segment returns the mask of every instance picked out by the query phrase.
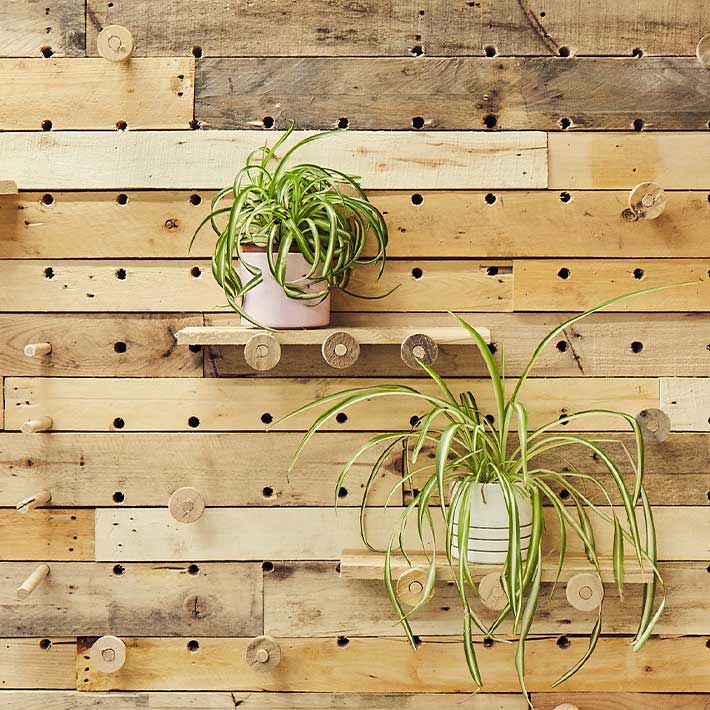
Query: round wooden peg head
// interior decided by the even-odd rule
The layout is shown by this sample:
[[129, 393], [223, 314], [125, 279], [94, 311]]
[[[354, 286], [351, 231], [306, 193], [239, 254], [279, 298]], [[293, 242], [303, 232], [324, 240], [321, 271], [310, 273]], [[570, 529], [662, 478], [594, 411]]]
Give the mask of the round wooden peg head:
[[259, 672], [264, 672], [272, 670], [281, 662], [281, 649], [277, 642], [270, 636], [259, 636], [251, 641], [246, 650], [245, 656], [247, 664], [252, 670]]
[[121, 669], [125, 663], [126, 659], [126, 646], [122, 640], [114, 636], [103, 636], [96, 641], [91, 648], [89, 655], [95, 671], [102, 673], [113, 673]]
[[629, 208], [641, 219], [654, 219], [661, 215], [666, 205], [666, 199], [663, 189], [655, 183], [651, 182], [646, 182], [638, 185], [631, 190], [629, 197]]
[[360, 352], [360, 346], [353, 336], [346, 332], [339, 331], [330, 334], [325, 338], [321, 349], [324, 360], [333, 368], [342, 369], [352, 366], [358, 359]]
[[667, 414], [661, 410], [656, 408], [643, 409], [635, 418], [641, 429], [644, 439], [660, 443], [668, 439], [671, 427], [669, 418]]
[[21, 426], [21, 432], [27, 434], [43, 432], [52, 428], [53, 424], [52, 417], [44, 416], [36, 419], [31, 419], [24, 422]]
[[25, 345], [23, 351], [25, 356], [31, 358], [38, 357], [50, 354], [52, 350], [52, 346], [51, 343], [45, 342], [41, 342], [37, 343], [29, 343]]
[[192, 487], [184, 487], [176, 490], [170, 497], [168, 505], [170, 513], [175, 520], [181, 523], [192, 523], [198, 520], [204, 512], [205, 508], [205, 502], [201, 492]]
[[113, 62], [121, 62], [127, 60], [132, 54], [134, 47], [134, 43], [132, 35], [128, 29], [119, 25], [110, 25], [103, 28], [99, 33], [97, 37], [97, 45], [98, 53], [104, 58]]
[[479, 595], [483, 604], [488, 608], [494, 610], [503, 610], [509, 602], [502, 586], [499, 573], [492, 572], [486, 575], [481, 580], [478, 587]]
[[413, 369], [419, 369], [420, 366], [418, 361], [422, 361], [427, 365], [432, 365], [438, 356], [438, 345], [430, 336], [423, 334], [413, 334], [406, 337], [401, 346], [401, 357], [404, 363], [409, 367]]
[[247, 363], [253, 370], [266, 371], [274, 368], [280, 360], [281, 356], [281, 347], [276, 337], [268, 333], [255, 333], [246, 343], [244, 349], [244, 356]]
[[697, 45], [696, 51], [696, 55], [700, 63], [705, 67], [710, 68], [710, 33], [701, 38]]
[[602, 603], [604, 596], [604, 590], [603, 585], [597, 574], [591, 573], [581, 573], [571, 577], [566, 586], [566, 595], [569, 602], [574, 608], [580, 611], [592, 611], [598, 608]]
[[426, 581], [427, 572], [424, 568], [413, 567], [401, 574], [396, 583], [396, 592], [400, 602], [407, 606], [414, 607], [423, 599], [424, 586]]

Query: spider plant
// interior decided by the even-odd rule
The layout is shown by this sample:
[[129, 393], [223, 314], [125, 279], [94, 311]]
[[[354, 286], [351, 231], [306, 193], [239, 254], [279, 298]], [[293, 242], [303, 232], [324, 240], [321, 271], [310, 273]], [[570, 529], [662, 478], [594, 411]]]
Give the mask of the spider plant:
[[[271, 147], [263, 146], [251, 152], [231, 185], [219, 191], [211, 201], [211, 210], [194, 233], [190, 246], [208, 223], [217, 236], [212, 263], [212, 274], [223, 289], [229, 305], [246, 320], [258, 325], [244, 309], [242, 301], [245, 294], [263, 282], [265, 273], [245, 257], [245, 248], [254, 247], [265, 250], [269, 272], [288, 298], [302, 301], [321, 302], [328, 296], [331, 288], [338, 288], [354, 296], [379, 299], [383, 296], [363, 296], [348, 290], [352, 269], [358, 265], [379, 264], [378, 280], [385, 265], [388, 230], [382, 214], [368, 199], [356, 177], [335, 169], [312, 164], [289, 165], [295, 153], [302, 147], [338, 131], [310, 135], [287, 148], [284, 144], [294, 130], [292, 124]], [[286, 264], [289, 252], [298, 251], [310, 266], [305, 278], [294, 281], [287, 280]], [[372, 235], [374, 255], [365, 256], [366, 243]], [[246, 271], [246, 277], [235, 268], [235, 262], [241, 262]]]
[[[606, 445], [617, 442], [561, 430], [559, 419], [529, 430], [528, 408], [522, 399], [524, 385], [544, 349], [568, 327], [591, 314], [627, 298], [668, 288], [664, 286], [615, 297], [571, 318], [551, 330], [537, 346], [519, 378], [506, 384], [501, 367], [478, 332], [460, 317], [454, 316], [471, 338], [485, 364], [496, 404], [494, 417], [484, 415], [471, 391], [455, 396], [448, 385], [432, 367], [419, 363], [434, 384], [427, 391], [402, 384], [386, 384], [345, 390], [321, 398], [284, 417], [283, 421], [315, 408], [325, 408], [304, 435], [294, 455], [294, 463], [311, 438], [338, 413], [356, 404], [385, 397], [408, 397], [426, 406], [427, 411], [410, 430], [379, 433], [359, 447], [345, 464], [335, 485], [336, 496], [356, 461], [372, 447], [382, 448], [366, 483], [360, 515], [362, 539], [369, 549], [376, 549], [367, 537], [366, 518], [368, 498], [388, 454], [402, 447], [404, 454], [403, 480], [390, 492], [390, 499], [404, 486], [410, 488], [411, 501], [403, 507], [384, 551], [384, 580], [388, 597], [412, 647], [416, 646], [409, 618], [430, 599], [437, 577], [437, 532], [456, 583], [463, 615], [463, 647], [469, 674], [479, 687], [483, 685], [473, 640], [476, 633], [491, 639], [504, 620], [512, 619], [513, 634], [518, 642], [515, 663], [521, 689], [525, 694], [525, 642], [531, 628], [541, 590], [544, 502], [553, 510], [560, 545], [555, 567], [556, 583], [565, 564], [569, 536], [580, 539], [591, 569], [601, 578], [600, 555], [612, 558], [613, 576], [620, 594], [623, 590], [625, 551], [632, 551], [636, 566], [651, 572], [651, 581], [645, 584], [639, 622], [632, 646], [637, 651], [649, 637], [665, 605], [665, 592], [657, 606], [657, 586], [663, 584], [657, 567], [656, 536], [653, 515], [644, 487], [644, 442], [640, 428], [633, 415], [606, 409], [593, 409], [567, 414], [565, 423], [593, 421], [596, 416], [612, 417], [634, 433], [635, 447], [633, 454], [622, 444], [624, 461], [629, 461], [634, 476], [628, 482]], [[505, 498], [509, 547], [499, 575], [508, 603], [492, 623], [485, 623], [472, 604], [478, 589], [468, 559], [469, 502], [474, 486], [481, 483], [499, 484]], [[412, 565], [403, 534], [410, 522], [417, 528], [416, 547], [422, 550], [428, 567], [420, 601], [407, 612], [397, 597], [392, 571], [392, 553], [399, 553]], [[571, 447], [591, 451], [610, 475], [613, 491], [609, 491], [593, 476], [573, 467], [555, 471], [539, 461], [543, 454]], [[554, 683], [563, 683], [582, 667], [594, 651], [602, 629], [601, 605], [584, 655]], [[519, 509], [521, 499], [532, 505], [532, 527], [527, 559], [521, 555]], [[592, 523], [594, 516], [613, 529], [612, 550], [599, 551]], [[597, 488], [608, 505], [600, 506], [588, 499], [582, 484]], [[555, 491], [563, 488], [571, 493], [567, 504], [561, 502]], [[621, 506], [612, 507], [612, 493], [621, 500]], [[434, 523], [438, 508], [445, 525]], [[424, 450], [435, 451], [433, 459], [421, 455]]]

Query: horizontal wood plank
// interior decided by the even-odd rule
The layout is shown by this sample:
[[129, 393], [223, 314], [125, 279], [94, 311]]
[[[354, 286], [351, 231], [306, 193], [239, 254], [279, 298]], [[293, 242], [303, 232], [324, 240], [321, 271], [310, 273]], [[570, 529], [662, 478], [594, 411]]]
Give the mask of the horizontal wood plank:
[[299, 128], [336, 128], [345, 121], [353, 129], [410, 129], [414, 117], [422, 117], [426, 129], [480, 130], [487, 115], [497, 117], [497, 128], [523, 130], [561, 130], [562, 123], [572, 129], [629, 130], [640, 117], [648, 130], [705, 130], [708, 118], [704, 67], [694, 58], [584, 58], [561, 61], [559, 57], [517, 58], [459, 57], [384, 58], [380, 57], [354, 58], [213, 58], [197, 63], [195, 115], [203, 127], [221, 129], [262, 128], [265, 115], [273, 119], [277, 128], [286, 128], [294, 118]]
[[710, 261], [678, 259], [658, 260], [639, 259], [631, 260], [605, 260], [550, 259], [546, 260], [521, 260], [514, 263], [514, 309], [522, 311], [540, 311], [561, 310], [580, 311], [617, 296], [646, 288], [693, 282], [689, 285], [679, 286], [643, 296], [636, 297], [607, 307], [608, 311], [685, 311], [706, 312], [710, 310], [710, 290], [709, 283]]
[[85, 0], [53, 0], [50, 7], [45, 4], [34, 2], [4, 2], [0, 8], [0, 57], [41, 57], [43, 48], [48, 47], [55, 56], [84, 56], [86, 48], [85, 15]]
[[[78, 376], [201, 377], [203, 370], [202, 349], [175, 347], [175, 333], [183, 327], [196, 326], [203, 322], [202, 316], [166, 315], [60, 315], [0, 314], [0, 375]], [[37, 357], [27, 357], [23, 350], [27, 344], [49, 342], [53, 348], [50, 354]]]
[[40, 131], [44, 121], [50, 121], [52, 129], [115, 130], [120, 121], [132, 129], [169, 129], [188, 128], [193, 115], [194, 75], [194, 59], [182, 58], [135, 59], [117, 63], [92, 58], [0, 60], [4, 86], [4, 95], [0, 110], [0, 131]]
[[[608, 693], [573, 693], [565, 694], [564, 700], [572, 705], [588, 710], [707, 710], [710, 702], [710, 695], [703, 694], [680, 693], [676, 694], [662, 693], [635, 693], [612, 692]], [[561, 697], [557, 694], [534, 693], [532, 697], [536, 710], [558, 710]]]
[[[272, 144], [280, 137], [278, 132], [263, 134], [252, 131], [114, 131], [83, 131], [79, 132], [10, 132], [0, 134], [0, 162], [7, 177], [14, 180], [20, 189], [39, 189], [220, 188], [233, 183], [234, 175], [250, 153], [267, 143]], [[363, 187], [373, 189], [547, 188], [547, 135], [540, 132], [360, 132], [343, 131], [303, 147], [292, 160], [299, 163], [324, 163], [348, 174], [360, 176]], [[312, 133], [300, 130], [294, 133], [280, 148], [281, 156], [292, 144]]]
[[[113, 431], [264, 430], [280, 418], [319, 397], [347, 389], [383, 384], [383, 380], [371, 379], [306, 380], [273, 378], [261, 380], [258, 387], [249, 379], [185, 378], [138, 379], [134, 378], [5, 378], [6, 430], [18, 430], [30, 417], [51, 416], [55, 431]], [[574, 412], [597, 408], [614, 409], [636, 414], [643, 409], [658, 407], [658, 382], [648, 378], [628, 378], [616, 381], [600, 378], [529, 379], [521, 392], [522, 401], [527, 401], [531, 426], [535, 427], [562, 418], [559, 429], [625, 430], [628, 426], [617, 417], [602, 415], [564, 423], [564, 417]], [[410, 427], [412, 417], [423, 415], [427, 407], [405, 395], [389, 397], [374, 404], [362, 402], [348, 409], [345, 421], [332, 420], [324, 426], [329, 429], [379, 431]], [[452, 392], [473, 391], [482, 412], [493, 413], [493, 394], [487, 380], [461, 379], [449, 383]], [[281, 430], [305, 430], [314, 420], [319, 410], [313, 409], [280, 426]], [[422, 392], [438, 393], [435, 384], [427, 381], [403, 379], [399, 383], [418, 387]]]
[[710, 159], [710, 147], [705, 135], [699, 132], [689, 133], [643, 133], [550, 133], [549, 138], [549, 188], [558, 190], [575, 189], [631, 189], [639, 183], [649, 181], [655, 182], [665, 189], [710, 189], [710, 177], [703, 168]]
[[262, 570], [260, 564], [208, 564], [190, 565], [138, 564], [51, 563], [49, 576], [26, 600], [18, 602], [15, 591], [37, 566], [32, 562], [0, 562], [0, 623], [5, 633], [19, 636], [125, 635], [145, 634], [149, 635], [180, 636], [194, 634], [214, 636], [259, 635], [263, 627], [262, 604]]
[[37, 560], [44, 561], [89, 561], [94, 559], [94, 511], [86, 509], [37, 508], [26, 514], [19, 514], [14, 508], [0, 509], [0, 560], [11, 561]]
[[668, 414], [671, 421], [671, 429], [675, 431], [710, 431], [710, 408], [707, 404], [710, 396], [710, 380], [703, 378], [660, 378], [660, 389], [661, 405]]
[[[278, 638], [283, 657], [277, 671], [270, 674], [253, 673], [244, 662], [244, 654], [250, 639], [196, 639], [200, 646], [195, 654], [188, 652], [185, 639], [126, 638], [127, 663], [118, 673], [100, 674], [91, 668], [85, 673], [85, 656], [81, 648], [77, 661], [79, 687], [85, 690], [187, 690], [250, 689], [333, 692], [472, 692], [474, 687], [465, 665], [461, 639], [447, 637], [425, 637], [415, 653], [404, 639], [351, 639], [346, 646], [339, 645], [335, 638], [313, 639]], [[638, 653], [632, 651], [629, 638], [600, 638], [595, 653], [583, 669], [557, 690], [560, 698], [568, 691], [612, 691], [618, 688], [619, 674], [623, 672], [624, 684], [627, 691], [664, 692], [708, 692], [710, 681], [703, 663], [697, 663], [698, 656], [705, 652], [705, 637], [652, 638]], [[587, 647], [587, 639], [574, 639], [565, 649], [557, 646], [555, 638], [529, 638], [526, 647], [526, 678], [530, 691], [549, 691], [553, 681], [577, 661]], [[516, 644], [494, 643], [490, 648], [476, 644], [486, 692], [515, 692], [518, 688], [514, 664]], [[669, 665], [668, 658], [674, 658], [676, 662]]]
[[[175, 434], [54, 434], [46, 436], [0, 433], [0, 506], [13, 506], [40, 490], [51, 491], [53, 506], [166, 506], [170, 495], [179, 487], [195, 487], [201, 492], [208, 506], [328, 506], [334, 501], [337, 473], [362, 442], [363, 436], [357, 433], [328, 433], [314, 439], [290, 473], [289, 466], [301, 434], [272, 432], [259, 434], [205, 433]], [[352, 469], [347, 484], [340, 492], [338, 503], [343, 506], [359, 505], [363, 487], [381, 450], [370, 450]], [[371, 495], [373, 504], [383, 504], [401, 474], [401, 452], [395, 451], [384, 464], [379, 480], [374, 483]], [[269, 449], [268, 459], [262, 452]]]
[[[76, 687], [76, 639], [52, 638], [40, 638], [35, 639], [13, 638], [0, 638], [0, 689], [68, 689]], [[0, 693], [0, 701], [5, 697], [4, 693]]]

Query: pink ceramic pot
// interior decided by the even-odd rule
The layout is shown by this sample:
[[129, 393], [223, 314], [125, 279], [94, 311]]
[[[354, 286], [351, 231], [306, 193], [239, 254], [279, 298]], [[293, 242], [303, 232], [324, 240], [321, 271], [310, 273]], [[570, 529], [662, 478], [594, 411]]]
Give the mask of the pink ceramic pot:
[[[330, 323], [330, 294], [323, 300], [300, 300], [289, 298], [272, 275], [269, 269], [266, 252], [262, 250], [253, 251], [249, 250], [244, 255], [244, 259], [251, 265], [261, 270], [264, 281], [244, 294], [242, 306], [245, 312], [259, 324], [273, 328], [288, 329], [324, 327]], [[313, 283], [305, 281], [305, 276], [312, 267], [299, 252], [290, 252], [287, 257], [286, 280], [299, 283], [307, 290], [319, 292], [323, 289], [323, 282]], [[239, 266], [239, 275], [243, 283], [247, 283], [253, 277], [240, 261]], [[242, 318], [243, 325], [254, 325], [246, 319]]]

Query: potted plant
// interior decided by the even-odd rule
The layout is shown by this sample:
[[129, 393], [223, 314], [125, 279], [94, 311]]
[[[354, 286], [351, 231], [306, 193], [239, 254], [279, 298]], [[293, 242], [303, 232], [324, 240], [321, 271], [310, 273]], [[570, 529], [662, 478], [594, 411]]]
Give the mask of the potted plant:
[[[253, 151], [231, 185], [219, 191], [212, 200], [210, 212], [195, 232], [190, 247], [203, 227], [209, 223], [217, 237], [212, 263], [212, 273], [222, 288], [229, 304], [241, 317], [242, 322], [269, 328], [293, 328], [326, 326], [330, 319], [330, 290], [335, 287], [356, 296], [347, 289], [352, 270], [359, 265], [379, 264], [378, 279], [385, 265], [388, 230], [382, 214], [367, 198], [356, 178], [334, 169], [312, 164], [289, 165], [299, 148], [333, 132], [310, 135], [276, 155], [293, 131], [293, 123], [271, 147], [265, 146]], [[374, 256], [365, 256], [366, 241], [373, 244]]]
[[[639, 625], [633, 644], [634, 651], [644, 644], [663, 610], [666, 595], [656, 608], [657, 582], [662, 583], [656, 564], [656, 542], [653, 515], [643, 484], [644, 446], [641, 430], [633, 415], [604, 409], [581, 411], [567, 415], [564, 423], [592, 420], [598, 415], [615, 417], [635, 433], [635, 458], [623, 449], [633, 468], [633, 481], [627, 482], [613, 456], [605, 448], [605, 439], [580, 435], [561, 428], [558, 419], [529, 431], [528, 409], [521, 399], [522, 388], [544, 348], [566, 328], [600, 309], [629, 297], [666, 288], [662, 286], [611, 299], [554, 327], [540, 342], [517, 381], [506, 383], [495, 359], [485, 341], [467, 322], [456, 316], [460, 325], [468, 332], [485, 363], [494, 395], [495, 415], [484, 415], [470, 391], [455, 396], [440, 375], [431, 367], [419, 362], [434, 384], [427, 390], [396, 383], [351, 389], [325, 396], [291, 413], [281, 421], [315, 408], [325, 408], [306, 432], [295, 453], [294, 462], [315, 433], [340, 412], [365, 401], [389, 397], [408, 397], [424, 405], [427, 411], [410, 430], [382, 432], [363, 444], [344, 465], [336, 484], [336, 496], [355, 462], [372, 447], [384, 447], [368, 478], [361, 508], [361, 535], [368, 548], [375, 549], [368, 539], [365, 521], [369, 493], [389, 453], [402, 446], [405, 463], [402, 480], [391, 492], [408, 485], [412, 496], [392, 530], [384, 555], [384, 578], [387, 594], [413, 648], [417, 647], [408, 618], [427, 602], [433, 592], [441, 550], [436, 548], [437, 509], [445, 557], [452, 570], [463, 611], [463, 645], [468, 669], [477, 686], [482, 685], [473, 639], [476, 632], [491, 639], [503, 621], [511, 617], [518, 642], [516, 666], [522, 691], [526, 692], [524, 674], [525, 641], [534, 618], [541, 585], [544, 500], [553, 509], [560, 546], [555, 571], [558, 579], [564, 566], [569, 535], [579, 537], [590, 566], [601, 578], [600, 557], [591, 521], [593, 515], [613, 528], [613, 547], [604, 553], [613, 560], [613, 576], [620, 593], [623, 587], [625, 549], [632, 551], [637, 565], [653, 573], [644, 590]], [[420, 601], [406, 613], [398, 598], [392, 572], [392, 555], [398, 551], [411, 566], [403, 534], [408, 525], [417, 531], [417, 545], [425, 554], [427, 572]], [[478, 590], [471, 571], [477, 563], [500, 563], [500, 580], [508, 603], [492, 623], [486, 625], [471, 603]], [[611, 476], [613, 491], [607, 491], [596, 478], [576, 469], [551, 470], [538, 464], [540, 454], [578, 446], [593, 452]], [[561, 683], [581, 668], [593, 652], [602, 628], [601, 605], [585, 655], [554, 683]], [[580, 487], [580, 482], [599, 488], [610, 507], [595, 506]], [[563, 503], [555, 492], [561, 488], [569, 492], [568, 504]], [[621, 499], [621, 508], [611, 508], [612, 494]]]

